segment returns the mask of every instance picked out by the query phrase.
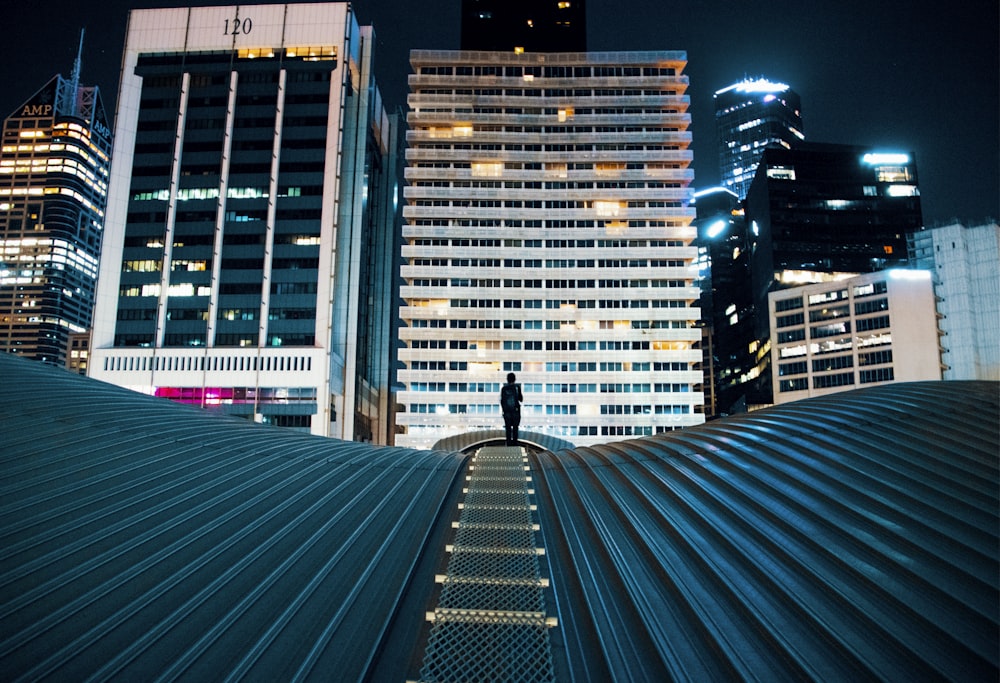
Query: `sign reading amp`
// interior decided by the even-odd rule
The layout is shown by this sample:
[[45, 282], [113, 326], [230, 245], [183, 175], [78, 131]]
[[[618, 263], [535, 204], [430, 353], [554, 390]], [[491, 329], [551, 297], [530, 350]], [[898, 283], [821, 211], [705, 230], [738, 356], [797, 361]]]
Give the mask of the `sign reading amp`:
[[20, 113], [19, 117], [45, 117], [52, 115], [53, 104], [37, 104], [29, 103], [24, 105]]

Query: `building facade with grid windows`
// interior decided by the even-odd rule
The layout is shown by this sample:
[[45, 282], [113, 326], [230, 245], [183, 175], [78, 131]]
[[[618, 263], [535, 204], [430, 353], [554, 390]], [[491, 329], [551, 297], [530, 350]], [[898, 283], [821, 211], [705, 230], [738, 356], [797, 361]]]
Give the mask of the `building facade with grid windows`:
[[774, 404], [878, 384], [942, 379], [940, 330], [931, 273], [924, 270], [892, 269], [848, 278], [831, 277], [829, 281], [772, 292], [768, 295], [771, 338]]
[[91, 324], [100, 251], [104, 232], [112, 140], [111, 132], [98, 87], [79, 84], [80, 60], [78, 56], [71, 77], [55, 76], [4, 120], [0, 156], [0, 350], [63, 367], [70, 362], [72, 337], [88, 333]]
[[358, 26], [347, 2], [135, 10], [130, 14], [118, 108], [116, 156], [111, 175], [109, 223], [115, 226], [105, 244], [89, 370], [91, 376], [136, 390], [317, 434], [384, 443], [389, 437], [390, 350], [394, 335], [390, 314], [392, 260], [398, 252], [393, 208], [395, 121], [385, 115], [372, 72], [372, 29]]
[[557, 436], [579, 445], [660, 432], [703, 422], [695, 258], [694, 210], [689, 204], [692, 175], [685, 53], [681, 52], [537, 53], [415, 50], [411, 54], [402, 273], [401, 383], [398, 445], [429, 447], [444, 438], [472, 430], [495, 429], [503, 422], [497, 396], [508, 372], [515, 373], [524, 390], [521, 430]]

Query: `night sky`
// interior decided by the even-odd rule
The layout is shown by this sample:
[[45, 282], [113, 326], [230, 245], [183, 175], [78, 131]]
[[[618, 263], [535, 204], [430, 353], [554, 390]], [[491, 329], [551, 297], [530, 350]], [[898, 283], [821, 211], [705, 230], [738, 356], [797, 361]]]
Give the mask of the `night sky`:
[[[996, 0], [965, 0], [949, 3], [927, 0], [760, 1], [755, 3], [715, 0], [588, 0], [587, 16], [589, 50], [682, 50], [687, 52], [694, 140], [696, 189], [718, 183], [712, 92], [750, 75], [790, 84], [800, 95], [807, 140], [913, 151], [916, 157], [925, 223], [930, 226], [958, 219], [971, 225], [1000, 216], [1000, 67], [1000, 11]], [[28, 1], [6, 12], [0, 32], [0, 68], [5, 86], [0, 97], [0, 116], [6, 117], [58, 72], [70, 76], [82, 28], [86, 29], [81, 82], [100, 86], [108, 113], [113, 116], [128, 9], [230, 4], [200, 0]], [[460, 0], [358, 0], [354, 4], [362, 24], [374, 24], [377, 35], [376, 74], [389, 108], [405, 107], [409, 49], [458, 49]]]

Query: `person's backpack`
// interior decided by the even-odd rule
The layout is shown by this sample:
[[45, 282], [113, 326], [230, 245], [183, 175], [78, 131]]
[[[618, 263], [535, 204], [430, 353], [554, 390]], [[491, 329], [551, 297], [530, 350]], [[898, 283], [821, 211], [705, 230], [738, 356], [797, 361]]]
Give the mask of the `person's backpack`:
[[505, 384], [501, 390], [501, 407], [504, 412], [516, 412], [518, 408], [517, 391], [516, 385], [510, 384]]

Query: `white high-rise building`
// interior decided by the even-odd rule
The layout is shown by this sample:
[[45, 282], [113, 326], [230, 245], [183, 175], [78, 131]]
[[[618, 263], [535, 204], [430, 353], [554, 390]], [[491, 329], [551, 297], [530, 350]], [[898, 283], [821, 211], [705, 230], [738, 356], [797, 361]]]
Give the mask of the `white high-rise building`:
[[933, 271], [938, 311], [941, 315], [944, 379], [967, 380], [1000, 380], [1000, 271], [1000, 227], [994, 220], [978, 225], [951, 224], [908, 234], [910, 257], [915, 266]]
[[893, 269], [841, 278], [833, 274], [822, 282], [770, 292], [768, 298], [771, 335], [772, 379], [775, 404], [878, 384], [942, 379], [940, 336], [931, 273], [925, 270]]
[[525, 391], [520, 434], [541, 433], [584, 445], [661, 432], [704, 422], [700, 342], [694, 215], [689, 200], [692, 179], [686, 65], [684, 52], [539, 53], [415, 50], [411, 58], [402, 278], [401, 383], [398, 445], [430, 447], [443, 438], [470, 431], [503, 427], [497, 396], [508, 372], [514, 372]]
[[134, 10], [130, 13], [118, 99], [115, 143], [89, 371], [90, 376], [139, 391], [316, 434], [385, 443], [390, 439], [391, 349], [396, 337], [390, 317], [397, 300], [388, 289], [398, 253], [393, 200], [394, 121], [385, 115], [372, 72], [374, 35], [370, 27], [359, 27], [348, 2]]

